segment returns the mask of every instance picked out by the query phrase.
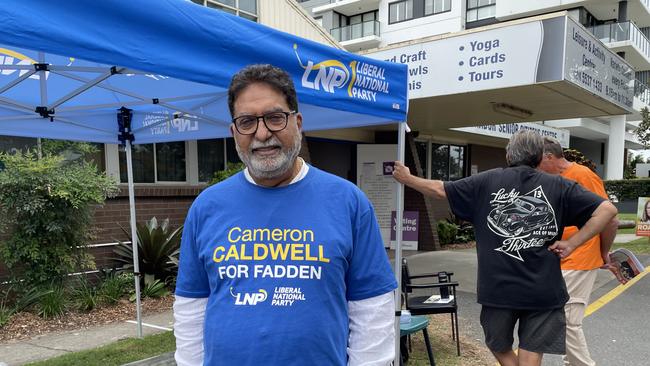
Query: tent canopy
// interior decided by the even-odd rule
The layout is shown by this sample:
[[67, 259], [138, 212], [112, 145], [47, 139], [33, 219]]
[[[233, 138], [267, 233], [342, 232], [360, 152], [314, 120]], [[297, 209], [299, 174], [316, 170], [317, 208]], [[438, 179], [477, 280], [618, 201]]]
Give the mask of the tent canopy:
[[3, 26], [0, 30], [0, 135], [24, 136], [112, 143], [119, 143], [119, 129], [116, 116], [117, 109], [123, 106], [133, 110], [132, 129], [135, 143], [147, 143], [224, 137], [229, 136], [230, 117], [227, 105], [227, 88], [233, 74], [246, 65], [256, 63], [269, 63], [287, 70], [294, 80], [306, 130], [341, 128], [406, 121], [407, 103], [407, 66], [370, 59], [309, 41], [238, 17], [181, 0], [44, 1], [25, 0], [0, 8], [0, 16]]

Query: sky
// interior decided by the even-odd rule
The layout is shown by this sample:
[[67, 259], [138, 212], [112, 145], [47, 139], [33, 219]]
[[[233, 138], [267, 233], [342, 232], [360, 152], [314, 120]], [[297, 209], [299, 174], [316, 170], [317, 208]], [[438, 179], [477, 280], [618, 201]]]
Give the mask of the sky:
[[646, 160], [646, 162], [649, 157], [650, 159], [650, 149], [645, 149], [647, 150], [628, 150], [631, 152], [635, 155], [637, 155], [642, 154]]

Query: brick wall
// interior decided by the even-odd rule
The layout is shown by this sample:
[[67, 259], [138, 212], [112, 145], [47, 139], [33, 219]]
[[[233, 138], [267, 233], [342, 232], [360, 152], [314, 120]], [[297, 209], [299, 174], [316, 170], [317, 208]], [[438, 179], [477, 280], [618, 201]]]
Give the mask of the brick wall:
[[[148, 220], [155, 216], [159, 221], [169, 218], [171, 227], [177, 227], [183, 223], [188, 210], [192, 202], [205, 186], [180, 186], [148, 187], [135, 187], [136, 219], [138, 223]], [[128, 240], [128, 236], [122, 231], [121, 227], [130, 232], [129, 221], [130, 214], [127, 188], [123, 187], [117, 197], [109, 199], [103, 206], [97, 206], [94, 213], [94, 227], [96, 238], [91, 242], [96, 243], [103, 243], [114, 242], [118, 240]]]
[[[144, 186], [135, 188], [136, 219], [139, 224], [155, 216], [159, 221], [169, 218], [171, 227], [176, 228], [183, 223], [188, 210], [192, 202], [205, 186]], [[116, 197], [108, 199], [104, 205], [97, 205], [94, 210], [94, 223], [93, 227], [94, 237], [90, 244], [102, 244], [128, 240], [130, 236], [125, 234], [121, 227], [130, 233], [129, 218], [130, 213], [129, 208], [128, 189], [124, 185]], [[118, 264], [113, 258], [113, 246], [89, 247], [88, 252], [94, 256], [97, 268], [113, 268]], [[0, 262], [0, 281], [8, 279], [8, 271], [4, 264]]]

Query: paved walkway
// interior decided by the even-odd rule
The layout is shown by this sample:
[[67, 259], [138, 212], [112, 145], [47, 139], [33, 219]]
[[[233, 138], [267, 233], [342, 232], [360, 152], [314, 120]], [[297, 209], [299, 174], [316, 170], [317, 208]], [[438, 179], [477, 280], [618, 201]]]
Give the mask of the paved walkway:
[[[86, 329], [56, 333], [52, 333], [30, 339], [2, 344], [0, 346], [0, 366], [2, 362], [10, 366], [18, 365], [51, 358], [73, 352], [99, 347], [125, 338], [136, 337], [137, 331], [136, 325], [130, 322], [122, 322], [94, 327]], [[143, 327], [143, 334], [147, 335], [161, 332], [172, 327], [173, 321], [172, 311], [144, 317], [142, 322], [148, 325]]]
[[647, 239], [649, 237], [637, 236], [634, 234], [618, 234], [615, 239], [614, 243], [627, 243], [638, 239], [645, 238], [650, 242], [650, 239]]

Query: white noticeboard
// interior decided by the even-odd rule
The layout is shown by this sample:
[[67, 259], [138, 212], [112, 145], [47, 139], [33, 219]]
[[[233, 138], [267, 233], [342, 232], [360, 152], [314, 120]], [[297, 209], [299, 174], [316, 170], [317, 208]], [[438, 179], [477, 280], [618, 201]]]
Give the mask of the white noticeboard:
[[357, 184], [369, 199], [373, 206], [379, 225], [383, 241], [386, 248], [390, 246], [391, 220], [391, 212], [396, 210], [396, 182], [392, 176], [392, 168], [391, 163], [397, 160], [397, 145], [391, 144], [375, 144], [371, 145], [357, 145]]

